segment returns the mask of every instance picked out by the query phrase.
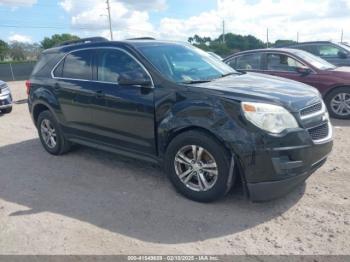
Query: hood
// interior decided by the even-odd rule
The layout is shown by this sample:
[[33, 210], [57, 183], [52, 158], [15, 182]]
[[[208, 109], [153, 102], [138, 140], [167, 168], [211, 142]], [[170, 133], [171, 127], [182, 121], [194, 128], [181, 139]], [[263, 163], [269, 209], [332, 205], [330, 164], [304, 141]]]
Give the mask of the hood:
[[338, 67], [330, 71], [333, 72], [337, 72], [350, 73], [350, 67], [346, 66], [341, 66], [343, 67]]
[[320, 94], [318, 90], [302, 83], [287, 79], [263, 74], [253, 73], [248, 73], [244, 74], [227, 76], [210, 82], [198, 84], [196, 86], [213, 90], [221, 91], [221, 95], [242, 101], [270, 102], [271, 103], [281, 105], [293, 112], [297, 111], [314, 103], [320, 100]]

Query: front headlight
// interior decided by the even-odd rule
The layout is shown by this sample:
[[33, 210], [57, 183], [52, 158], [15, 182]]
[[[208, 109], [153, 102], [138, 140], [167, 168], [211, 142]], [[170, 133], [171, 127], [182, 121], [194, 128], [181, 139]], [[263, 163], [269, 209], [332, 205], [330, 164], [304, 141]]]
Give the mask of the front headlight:
[[246, 102], [242, 102], [241, 106], [245, 116], [247, 120], [254, 124], [256, 126], [262, 129], [272, 133], [280, 133], [284, 130], [288, 128], [297, 128], [298, 124], [294, 116], [290, 113], [284, 108], [280, 106], [270, 104], [260, 103]]
[[6, 83], [2, 83], [1, 85], [0, 83], [0, 89], [4, 89], [8, 88], [7, 84]]

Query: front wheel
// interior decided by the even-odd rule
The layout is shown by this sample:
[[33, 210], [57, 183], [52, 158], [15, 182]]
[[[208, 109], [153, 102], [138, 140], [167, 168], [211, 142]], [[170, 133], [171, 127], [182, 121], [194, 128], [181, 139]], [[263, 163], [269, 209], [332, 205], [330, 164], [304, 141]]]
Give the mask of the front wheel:
[[190, 199], [201, 202], [210, 202], [218, 199], [224, 196], [232, 186], [234, 179], [229, 177], [230, 161], [230, 157], [224, 146], [210, 136], [202, 132], [195, 131], [191, 131], [179, 135], [173, 139], [168, 147], [165, 160], [165, 167], [171, 182], [178, 191], [185, 196]]
[[336, 89], [332, 91], [326, 96], [325, 101], [330, 115], [335, 118], [342, 119], [350, 119], [350, 87], [342, 87]]

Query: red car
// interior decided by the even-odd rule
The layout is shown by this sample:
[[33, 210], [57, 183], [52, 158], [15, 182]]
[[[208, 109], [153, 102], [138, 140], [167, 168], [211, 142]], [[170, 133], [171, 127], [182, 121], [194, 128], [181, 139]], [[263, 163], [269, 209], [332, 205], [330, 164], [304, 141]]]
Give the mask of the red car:
[[239, 52], [224, 59], [225, 62], [238, 71], [262, 73], [295, 80], [312, 86], [318, 89], [322, 95], [327, 106], [329, 112], [332, 117], [343, 119], [350, 119], [350, 67], [337, 67], [320, 58], [302, 50], [281, 48], [273, 49], [262, 49]]

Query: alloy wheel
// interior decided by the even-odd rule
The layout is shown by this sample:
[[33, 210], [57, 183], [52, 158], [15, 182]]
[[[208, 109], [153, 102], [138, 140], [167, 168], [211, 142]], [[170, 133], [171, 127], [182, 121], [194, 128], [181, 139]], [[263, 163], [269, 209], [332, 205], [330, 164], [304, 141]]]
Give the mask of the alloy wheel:
[[215, 184], [217, 180], [218, 176], [218, 168], [216, 162], [214, 158], [207, 150], [200, 146], [194, 145], [188, 145], [183, 147], [179, 150], [175, 156], [174, 164], [176, 173], [178, 177], [181, 181], [185, 185], [192, 190], [197, 191], [206, 191], [212, 188]]
[[339, 93], [333, 97], [330, 103], [331, 107], [331, 110], [336, 114], [340, 116], [349, 116], [350, 114], [350, 94], [348, 93]]
[[40, 128], [42, 137], [46, 145], [51, 149], [55, 148], [55, 147], [57, 144], [57, 140], [56, 131], [52, 124], [50, 120], [46, 119], [45, 119], [41, 122], [41, 126]]

